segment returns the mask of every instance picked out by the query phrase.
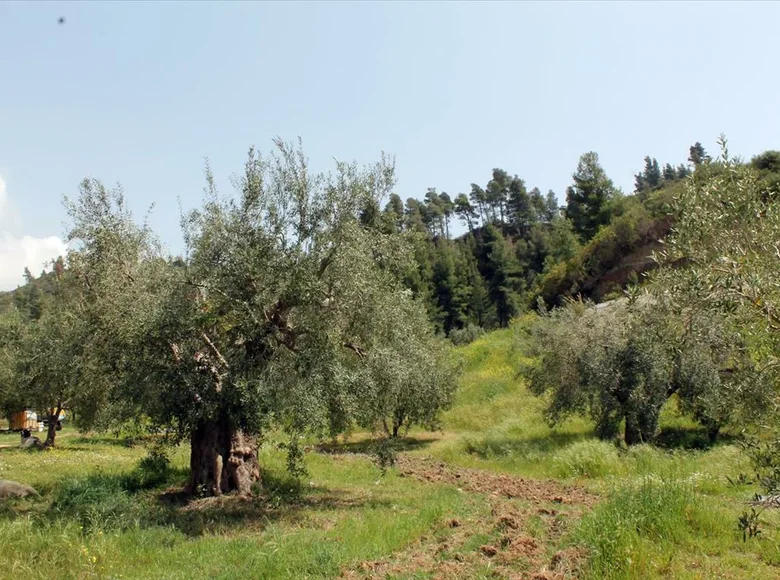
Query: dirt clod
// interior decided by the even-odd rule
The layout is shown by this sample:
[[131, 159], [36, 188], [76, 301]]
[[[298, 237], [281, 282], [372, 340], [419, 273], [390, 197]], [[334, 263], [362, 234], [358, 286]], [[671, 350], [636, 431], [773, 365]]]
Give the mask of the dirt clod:
[[499, 516], [498, 523], [499, 527], [506, 528], [514, 529], [518, 529], [519, 525], [517, 521], [511, 516], [505, 515]]
[[[557, 541], [569, 527], [569, 523], [597, 502], [597, 496], [576, 485], [565, 485], [558, 481], [531, 479], [482, 470], [456, 467], [429, 457], [399, 455], [396, 465], [401, 476], [438, 485], [449, 485], [463, 493], [480, 494], [489, 507], [484, 516], [446, 519], [440, 524], [443, 528], [434, 536], [424, 534], [407, 548], [382, 560], [371, 562], [368, 568], [353, 565], [342, 571], [342, 580], [373, 580], [420, 575], [436, 580], [470, 580], [485, 564], [485, 558], [490, 558], [490, 565], [496, 576], [510, 580], [561, 580], [578, 577], [577, 554], [563, 553], [551, 564], [544, 546]], [[529, 522], [537, 513], [547, 516], [537, 538], [527, 534]], [[467, 546], [479, 535], [491, 536], [499, 534], [495, 540], [476, 549]], [[553, 509], [551, 503], [560, 504]]]

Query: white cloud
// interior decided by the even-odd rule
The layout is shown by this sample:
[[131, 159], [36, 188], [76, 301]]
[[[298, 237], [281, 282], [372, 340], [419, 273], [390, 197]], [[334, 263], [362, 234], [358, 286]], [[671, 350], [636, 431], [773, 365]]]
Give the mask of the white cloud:
[[28, 267], [33, 274], [37, 276], [43, 268], [45, 263], [58, 256], [66, 254], [66, 244], [57, 236], [38, 238], [27, 235], [17, 235], [16, 232], [22, 229], [22, 221], [11, 200], [4, 180], [0, 175], [0, 291], [10, 290], [24, 283], [24, 268]]

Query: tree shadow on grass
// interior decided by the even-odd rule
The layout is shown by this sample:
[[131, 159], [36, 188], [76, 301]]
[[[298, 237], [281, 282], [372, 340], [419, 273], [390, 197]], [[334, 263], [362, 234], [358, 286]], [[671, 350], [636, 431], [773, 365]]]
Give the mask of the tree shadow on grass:
[[86, 445], [91, 447], [99, 445], [107, 445], [125, 448], [130, 448], [142, 445], [143, 442], [130, 438], [105, 436], [101, 437], [97, 436], [80, 436], [69, 438], [63, 442], [63, 447], [67, 446], [68, 449], [72, 449], [78, 446]]
[[188, 536], [194, 537], [206, 534], [227, 534], [242, 530], [262, 530], [272, 523], [280, 521], [295, 524], [305, 521], [304, 512], [331, 512], [390, 506], [392, 502], [339, 489], [300, 486], [300, 491], [294, 493], [286, 492], [282, 498], [276, 491], [265, 486], [260, 494], [248, 498], [232, 495], [198, 499], [194, 499], [181, 490], [172, 490], [158, 496], [154, 515], [147, 524], [173, 527]]
[[297, 479], [285, 473], [264, 472], [262, 484], [250, 498], [230, 494], [215, 498], [193, 498], [183, 490], [189, 473], [186, 469], [170, 469], [154, 474], [138, 468], [127, 473], [95, 473], [82, 477], [70, 478], [54, 485], [39, 488], [42, 498], [26, 498], [0, 502], [0, 521], [10, 521], [25, 517], [31, 517], [49, 523], [75, 521], [85, 533], [138, 528], [173, 528], [190, 537], [208, 534], [229, 534], [237, 531], [260, 530], [277, 521], [297, 523], [306, 520], [305, 513], [330, 512], [391, 506], [391, 501], [347, 490], [304, 485]]
[[736, 436], [726, 433], [720, 433], [715, 441], [712, 441], [706, 428], [702, 427], [663, 427], [654, 441], [654, 445], [661, 448], [668, 449], [705, 450], [722, 445], [727, 445], [733, 443], [737, 440]]
[[555, 452], [574, 443], [593, 438], [592, 433], [572, 433], [554, 432], [544, 436], [524, 438], [506, 436], [465, 439], [465, 449], [467, 453], [474, 455], [483, 459], [489, 459], [514, 456], [519, 457], [531, 458]]
[[[376, 454], [377, 450], [381, 447], [383, 441], [372, 439], [363, 440], [348, 442], [325, 442], [317, 444], [313, 448], [316, 452], [328, 454], [356, 454], [367, 455]], [[391, 444], [395, 452], [403, 452], [426, 448], [435, 441], [431, 439], [420, 439], [412, 437], [398, 437], [384, 441]]]

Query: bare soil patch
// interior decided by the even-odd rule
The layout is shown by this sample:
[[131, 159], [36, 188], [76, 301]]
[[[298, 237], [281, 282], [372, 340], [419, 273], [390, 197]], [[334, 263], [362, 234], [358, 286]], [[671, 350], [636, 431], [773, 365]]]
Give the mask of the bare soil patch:
[[454, 467], [433, 458], [399, 456], [397, 464], [401, 476], [437, 484], [452, 485], [465, 492], [483, 494], [491, 507], [489, 517], [465, 519], [444, 518], [438, 527], [406, 549], [381, 560], [363, 562], [342, 572], [342, 578], [351, 580], [387, 578], [420, 574], [441, 580], [473, 578], [488, 566], [497, 577], [513, 580], [566, 580], [578, 577], [584, 554], [573, 548], [555, 552], [555, 548], [566, 530], [597, 501], [597, 497], [580, 487], [549, 480], [537, 480], [472, 469]]
[[481, 493], [513, 499], [520, 499], [533, 502], [547, 502], [574, 505], [592, 506], [598, 498], [580, 486], [566, 485], [554, 480], [543, 480], [531, 479], [475, 469], [455, 467], [435, 459], [400, 456], [396, 462], [401, 476], [410, 477], [423, 481], [453, 485], [468, 492]]

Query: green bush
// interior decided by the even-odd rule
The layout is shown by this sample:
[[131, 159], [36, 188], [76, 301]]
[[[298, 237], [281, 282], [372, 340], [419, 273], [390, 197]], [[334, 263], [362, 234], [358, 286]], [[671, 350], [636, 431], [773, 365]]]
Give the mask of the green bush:
[[470, 344], [485, 334], [485, 329], [470, 323], [461, 329], [453, 329], [448, 336], [454, 345], [459, 346]]

